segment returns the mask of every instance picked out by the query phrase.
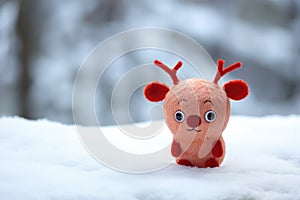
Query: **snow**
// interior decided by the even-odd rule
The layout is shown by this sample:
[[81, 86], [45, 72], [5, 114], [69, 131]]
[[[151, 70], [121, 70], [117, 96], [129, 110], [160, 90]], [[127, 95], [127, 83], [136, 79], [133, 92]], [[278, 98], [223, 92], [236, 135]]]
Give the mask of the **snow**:
[[[161, 170], [149, 173], [138, 174], [122, 173], [105, 167], [94, 159], [82, 146], [74, 125], [65, 125], [45, 120], [32, 121], [17, 117], [4, 117], [0, 119], [0, 199], [146, 199], [253, 199], [300, 199], [300, 144], [300, 116], [270, 116], [262, 118], [239, 116], [232, 116], [227, 128], [223, 134], [226, 142], [226, 157], [220, 168], [213, 168], [203, 169], [180, 166], [173, 163]], [[121, 131], [118, 127], [102, 127], [116, 135]], [[169, 132], [165, 127], [163, 134], [167, 135], [163, 140], [171, 136]]]

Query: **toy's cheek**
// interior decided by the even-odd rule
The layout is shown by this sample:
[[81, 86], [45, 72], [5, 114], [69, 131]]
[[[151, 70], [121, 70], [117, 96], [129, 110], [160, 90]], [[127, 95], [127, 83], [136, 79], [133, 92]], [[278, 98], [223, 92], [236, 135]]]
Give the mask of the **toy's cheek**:
[[171, 113], [167, 111], [164, 112], [165, 116], [165, 121], [167, 125], [173, 134], [177, 133], [180, 125], [180, 123], [176, 122], [173, 117], [172, 113]]
[[202, 120], [203, 122], [201, 125], [202, 134], [205, 135], [206, 135], [209, 129], [212, 124], [209, 123], [204, 120], [206, 119]]
[[163, 108], [165, 121], [169, 129], [170, 129], [173, 134], [175, 134], [177, 133], [181, 123], [178, 123], [174, 118], [174, 110], [178, 110], [176, 108], [177, 105], [172, 102], [168, 102], [168, 100], [166, 100], [166, 101]]

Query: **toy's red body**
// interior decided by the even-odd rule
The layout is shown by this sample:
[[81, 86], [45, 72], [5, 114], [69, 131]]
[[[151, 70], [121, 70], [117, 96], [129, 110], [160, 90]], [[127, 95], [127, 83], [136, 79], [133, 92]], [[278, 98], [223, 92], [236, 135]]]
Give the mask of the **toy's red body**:
[[228, 82], [222, 87], [217, 84], [218, 80], [225, 74], [237, 68], [241, 67], [241, 63], [236, 63], [224, 69], [223, 70], [224, 61], [218, 60], [218, 70], [215, 78], [213, 82], [195, 78], [179, 81], [176, 75], [177, 70], [181, 67], [182, 63], [180, 61], [172, 70], [159, 61], [155, 61], [155, 64], [167, 72], [171, 76], [174, 85], [171, 87], [161, 83], [155, 82], [148, 84], [145, 88], [144, 93], [147, 99], [151, 101], [156, 102], [164, 100], [164, 114], [166, 123], [173, 134], [173, 141], [171, 149], [171, 153], [175, 157], [178, 164], [190, 166], [205, 167], [218, 167], [224, 159], [225, 153], [225, 145], [222, 137], [222, 133], [228, 122], [230, 114], [230, 103], [229, 99], [240, 100], [244, 98], [248, 95], [248, 88], [246, 83], [241, 80], [236, 80]]

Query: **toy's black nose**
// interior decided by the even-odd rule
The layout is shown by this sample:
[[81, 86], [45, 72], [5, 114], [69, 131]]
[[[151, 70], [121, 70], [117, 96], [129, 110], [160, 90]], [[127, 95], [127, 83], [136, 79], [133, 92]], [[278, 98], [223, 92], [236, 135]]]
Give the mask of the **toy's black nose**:
[[190, 127], [194, 128], [199, 126], [201, 123], [201, 118], [199, 116], [195, 115], [190, 115], [187, 119], [187, 123]]

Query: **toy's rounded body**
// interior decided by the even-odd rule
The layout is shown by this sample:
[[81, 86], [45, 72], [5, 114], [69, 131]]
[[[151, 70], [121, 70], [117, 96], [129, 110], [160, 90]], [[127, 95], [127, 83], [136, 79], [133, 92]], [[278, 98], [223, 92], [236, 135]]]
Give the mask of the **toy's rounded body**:
[[236, 100], [240, 100], [244, 98], [248, 95], [248, 86], [244, 81], [240, 80], [230, 81], [221, 87], [217, 83], [220, 78], [227, 73], [241, 67], [241, 63], [236, 63], [224, 69], [224, 60], [218, 60], [218, 71], [213, 81], [209, 81], [197, 78], [191, 78], [180, 82], [176, 74], [177, 70], [183, 65], [179, 61], [172, 70], [159, 61], [156, 60], [154, 63], [168, 73], [172, 79], [174, 84], [171, 88], [164, 84], [157, 82], [152, 82], [145, 87], [144, 94], [148, 100], [154, 102], [165, 101], [163, 108], [166, 123], [173, 135], [173, 141], [171, 149], [171, 153], [175, 157], [178, 164], [189, 166], [196, 166], [201, 168], [210, 167], [218, 167], [223, 161], [225, 154], [225, 145], [222, 134], [228, 122], [230, 115], [230, 99]]
[[[223, 160], [225, 153], [225, 148], [224, 141], [221, 135], [228, 122], [230, 114], [230, 102], [223, 88], [211, 82], [197, 78], [192, 78], [180, 82], [176, 85], [172, 86], [165, 98], [164, 109], [164, 114], [166, 123], [173, 134], [173, 142], [171, 151], [173, 156], [177, 158], [177, 163], [179, 164], [202, 167], [216, 167], [220, 165]], [[173, 114], [177, 112], [180, 112], [182, 116], [182, 120], [178, 121]], [[214, 113], [214, 120], [207, 120], [207, 115], [213, 113]]]

